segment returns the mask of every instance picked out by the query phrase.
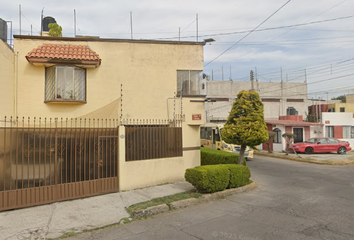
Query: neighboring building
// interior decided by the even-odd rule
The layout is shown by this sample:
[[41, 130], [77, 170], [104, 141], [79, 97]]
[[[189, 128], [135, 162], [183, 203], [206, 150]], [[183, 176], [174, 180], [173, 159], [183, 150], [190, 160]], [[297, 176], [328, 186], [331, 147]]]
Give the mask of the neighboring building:
[[352, 105], [354, 105], [353, 103], [342, 103], [341, 100], [315, 100], [311, 99], [310, 101], [312, 102], [310, 106], [308, 107], [308, 111], [309, 113], [307, 117], [307, 121], [312, 122], [321, 122], [321, 117], [323, 112], [339, 112], [353, 109]]
[[[346, 95], [346, 103], [338, 102], [330, 104], [328, 104], [328, 112], [354, 112], [354, 94], [349, 94], [351, 95]], [[339, 101], [341, 100], [336, 100]]]
[[[295, 143], [304, 141], [310, 138], [319, 137], [332, 137], [336, 138], [340, 140], [348, 141], [353, 148], [354, 144], [354, 120], [353, 113], [335, 112], [322, 112], [320, 117], [321, 123], [302, 122], [302, 116], [288, 116], [280, 117], [279, 120], [266, 120], [268, 131], [272, 131], [276, 133], [275, 137], [271, 144], [271, 150], [276, 151], [284, 151], [286, 147], [286, 143], [284, 138], [282, 138], [282, 134], [286, 132], [295, 134], [297, 136], [294, 140]], [[263, 144], [260, 148], [264, 150], [268, 149], [267, 145]]]
[[353, 113], [351, 112], [325, 112], [323, 113], [322, 114], [322, 123], [324, 126], [323, 132], [325, 137], [333, 137], [342, 140], [348, 141], [353, 149], [354, 145], [354, 122]]
[[[142, 187], [183, 180], [185, 169], [200, 165], [200, 125], [205, 123], [204, 95], [199, 90], [202, 86], [201, 75], [203, 68], [203, 52], [204, 42], [194, 42], [85, 38], [63, 38], [28, 36], [14, 36], [14, 52], [0, 41], [0, 102], [0, 199], [5, 199], [0, 209], [9, 209], [24, 206], [38, 205], [42, 202], [50, 202]], [[28, 189], [39, 195], [44, 193], [43, 198], [21, 198], [20, 193], [26, 195]], [[15, 199], [22, 199], [14, 205], [12, 191], [17, 189]], [[45, 191], [51, 191], [56, 194], [45, 195]]]
[[[307, 100], [307, 83], [277, 82], [254, 82], [253, 88], [258, 92], [264, 105], [264, 113], [265, 119], [271, 119], [275, 120], [279, 119], [279, 116], [292, 115], [300, 115], [305, 119], [307, 115], [308, 107], [312, 102]], [[212, 101], [206, 103], [207, 122], [222, 122], [226, 121], [234, 101], [238, 93], [242, 90], [248, 90], [252, 89], [252, 83], [249, 81], [238, 82], [232, 81], [206, 81], [206, 92], [207, 98]]]
[[[291, 133], [296, 135], [294, 139], [294, 143], [298, 142], [302, 142], [310, 138], [315, 137], [319, 137], [323, 136], [323, 124], [317, 123], [304, 122], [302, 116], [282, 116], [277, 120], [266, 120], [268, 131], [272, 131], [276, 133], [274, 138], [270, 145], [272, 151], [280, 152], [286, 150], [286, 140], [281, 136], [285, 133]], [[268, 146], [263, 143], [261, 149], [268, 150]]]

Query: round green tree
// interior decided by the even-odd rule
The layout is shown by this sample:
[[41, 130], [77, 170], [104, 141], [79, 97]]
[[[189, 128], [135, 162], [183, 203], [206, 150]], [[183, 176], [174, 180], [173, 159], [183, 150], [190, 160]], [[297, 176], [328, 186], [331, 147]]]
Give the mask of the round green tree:
[[244, 153], [247, 146], [254, 147], [260, 144], [265, 142], [269, 139], [267, 127], [264, 118], [263, 104], [260, 99], [259, 95], [255, 90], [248, 91], [242, 90], [237, 94], [237, 98], [232, 107], [231, 111], [227, 120], [221, 133], [223, 140], [227, 143], [232, 144], [236, 144], [241, 146], [238, 163], [241, 164], [243, 163]]
[[62, 37], [62, 27], [56, 23], [50, 23], [49, 25], [48, 23], [49, 32], [49, 36], [54, 37]]

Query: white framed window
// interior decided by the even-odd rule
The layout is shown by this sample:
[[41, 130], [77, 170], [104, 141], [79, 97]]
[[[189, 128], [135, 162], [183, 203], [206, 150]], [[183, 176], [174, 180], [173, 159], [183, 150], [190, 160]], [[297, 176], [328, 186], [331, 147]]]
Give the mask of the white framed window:
[[326, 133], [326, 137], [334, 137], [334, 127], [332, 126], [325, 126]]
[[46, 68], [45, 73], [45, 102], [59, 101], [78, 102], [86, 102], [86, 69], [72, 66], [54, 66]]
[[354, 126], [351, 126], [351, 133], [350, 138], [354, 138]]

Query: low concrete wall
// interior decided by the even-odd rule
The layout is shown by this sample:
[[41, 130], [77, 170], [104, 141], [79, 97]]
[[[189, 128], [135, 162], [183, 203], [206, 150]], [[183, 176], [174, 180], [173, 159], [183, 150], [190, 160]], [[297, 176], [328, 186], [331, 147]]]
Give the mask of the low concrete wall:
[[184, 180], [184, 174], [186, 169], [195, 167], [200, 165], [200, 150], [189, 150], [183, 152], [183, 157], [178, 157], [144, 160], [125, 162], [125, 137], [124, 135], [125, 129], [122, 125], [119, 129], [120, 136], [119, 141], [119, 187], [120, 191], [123, 191], [166, 183], [180, 181]]

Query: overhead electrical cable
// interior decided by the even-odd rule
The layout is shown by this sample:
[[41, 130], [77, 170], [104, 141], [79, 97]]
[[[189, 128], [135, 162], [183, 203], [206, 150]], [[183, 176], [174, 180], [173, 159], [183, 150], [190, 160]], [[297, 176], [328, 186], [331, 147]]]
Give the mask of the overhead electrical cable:
[[268, 17], [252, 30], [238, 41], [231, 46], [216, 57], [207, 63], [205, 66], [209, 65], [211, 63], [217, 59], [231, 49], [240, 42], [256, 30], [267, 21], [279, 11], [287, 5], [291, 0], [289, 0], [284, 4]]

